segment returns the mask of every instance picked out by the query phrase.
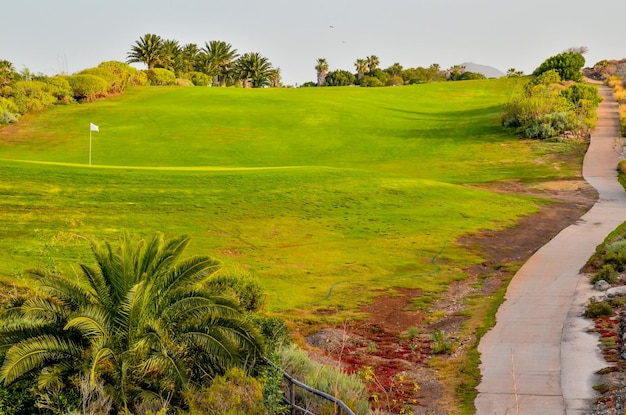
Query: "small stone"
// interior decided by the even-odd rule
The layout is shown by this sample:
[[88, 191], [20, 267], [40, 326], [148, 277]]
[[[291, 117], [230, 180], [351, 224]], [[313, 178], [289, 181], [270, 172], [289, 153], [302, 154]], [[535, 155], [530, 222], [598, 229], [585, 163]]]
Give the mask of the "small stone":
[[603, 280], [599, 280], [594, 284], [593, 288], [598, 291], [605, 291], [609, 289], [611, 287], [610, 284]]

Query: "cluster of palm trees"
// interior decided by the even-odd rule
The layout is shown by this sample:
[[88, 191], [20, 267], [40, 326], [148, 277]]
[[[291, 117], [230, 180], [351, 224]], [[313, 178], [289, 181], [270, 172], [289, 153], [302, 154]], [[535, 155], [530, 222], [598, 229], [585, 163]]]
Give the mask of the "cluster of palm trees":
[[272, 64], [267, 58], [256, 52], [247, 53], [240, 55], [228, 42], [217, 40], [206, 42], [204, 47], [200, 48], [195, 44], [191, 43], [181, 46], [178, 41], [170, 39], [163, 39], [155, 34], [146, 34], [135, 42], [127, 56], [127, 63], [144, 63], [149, 69], [162, 68], [175, 72], [179, 77], [195, 72], [199, 72], [211, 77], [213, 86], [225, 86], [234, 85], [238, 83], [245, 87], [251, 87], [280, 86], [280, 68], [274, 68]]
[[[357, 80], [361, 80], [366, 73], [370, 73], [376, 70], [379, 66], [380, 62], [379, 58], [375, 55], [371, 55], [363, 59], [357, 59], [355, 63], [356, 70], [357, 76]], [[317, 86], [323, 86], [325, 83], [326, 77], [328, 74], [329, 68], [329, 64], [325, 58], [319, 58], [316, 64], [315, 69], [317, 73]]]
[[[207, 384], [215, 376], [234, 366], [251, 368], [263, 352], [263, 340], [257, 329], [247, 320], [236, 303], [215, 293], [207, 283], [207, 278], [220, 268], [215, 260], [204, 256], [180, 258], [190, 238], [183, 236], [166, 241], [160, 233], [140, 243], [132, 243], [127, 233], [122, 235], [118, 248], [96, 241], [90, 243], [95, 262], [95, 266], [81, 265], [78, 275], [65, 276], [56, 272], [33, 271], [34, 286], [38, 295], [16, 299], [12, 305], [4, 308], [0, 316], [0, 354], [3, 358], [0, 368], [0, 381], [6, 386], [20, 379], [34, 379], [39, 389], [67, 390], [78, 377], [85, 379], [87, 391], [105, 396], [109, 408], [118, 413], [128, 413], [139, 404], [154, 401], [159, 409], [165, 401], [174, 407], [189, 391]], [[106, 413], [110, 411], [100, 410], [92, 413]], [[87, 400], [83, 391], [83, 406]]]

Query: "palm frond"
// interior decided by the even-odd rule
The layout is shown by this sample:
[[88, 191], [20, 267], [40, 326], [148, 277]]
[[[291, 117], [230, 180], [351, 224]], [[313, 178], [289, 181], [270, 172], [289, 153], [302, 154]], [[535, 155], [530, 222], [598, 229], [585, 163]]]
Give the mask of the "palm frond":
[[88, 339], [93, 343], [115, 334], [115, 328], [111, 326], [111, 316], [106, 310], [99, 306], [95, 305], [81, 308], [80, 310], [72, 314], [70, 320], [65, 324], [64, 330], [75, 329], [79, 331], [81, 335]]
[[65, 306], [72, 308], [76, 308], [83, 305], [90, 304], [92, 295], [83, 288], [80, 280], [75, 282], [63, 276], [48, 275], [38, 270], [27, 271], [31, 277], [35, 277], [33, 280], [36, 290], [46, 293], [51, 296], [60, 300]]
[[15, 345], [8, 350], [0, 370], [0, 380], [6, 385], [10, 384], [23, 375], [35, 369], [42, 367], [51, 362], [58, 362], [67, 359], [71, 360], [76, 359], [80, 356], [82, 349], [79, 345], [69, 340], [50, 335], [45, 335], [27, 339]]
[[95, 350], [93, 354], [89, 371], [89, 378], [92, 385], [95, 385], [97, 381], [97, 368], [101, 361], [106, 359], [111, 358], [115, 359], [115, 353], [110, 348], [104, 347], [97, 350]]

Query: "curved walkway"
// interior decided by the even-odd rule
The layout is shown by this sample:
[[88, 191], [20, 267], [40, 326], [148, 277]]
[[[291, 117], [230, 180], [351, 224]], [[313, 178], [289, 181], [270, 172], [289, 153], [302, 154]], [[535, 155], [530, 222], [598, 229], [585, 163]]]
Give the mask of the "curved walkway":
[[591, 403], [596, 395], [592, 388], [595, 383], [594, 372], [607, 365], [599, 351], [597, 337], [586, 332], [591, 323], [580, 316], [591, 291], [587, 278], [578, 273], [609, 233], [626, 220], [626, 193], [617, 180], [616, 168], [621, 155], [617, 106], [608, 87], [601, 86], [600, 93], [604, 99], [598, 110], [599, 120], [583, 163], [583, 177], [599, 192], [599, 201], [574, 224], [565, 229], [532, 256], [515, 275], [508, 288], [505, 301], [498, 310], [495, 325], [482, 339], [479, 345], [482, 378], [475, 403], [478, 415], [534, 415], [541, 414], [562, 415], [589, 414]]

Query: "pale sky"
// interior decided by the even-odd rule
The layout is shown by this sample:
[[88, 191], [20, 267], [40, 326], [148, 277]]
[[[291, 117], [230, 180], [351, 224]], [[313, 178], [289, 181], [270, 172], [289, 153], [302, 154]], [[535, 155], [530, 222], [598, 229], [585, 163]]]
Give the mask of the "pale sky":
[[314, 67], [318, 58], [326, 58], [331, 70], [344, 69], [353, 72], [356, 59], [376, 54], [383, 69], [397, 62], [406, 67], [428, 66], [437, 62], [443, 69], [466, 62], [492, 66], [504, 72], [511, 67], [529, 74], [547, 58], [570, 47], [587, 46], [586, 67], [600, 60], [626, 58], [626, 40], [625, 33], [626, 0], [604, 0], [600, 2], [573, 0], [334, 0], [221, 0], [0, 0], [0, 60], [11, 61], [18, 71], [27, 68], [32, 72], [45, 74], [74, 73], [109, 60], [125, 61], [133, 43], [148, 32], [166, 39], [177, 39], [181, 44], [194, 43], [201, 47], [210, 40], [228, 41], [239, 53], [259, 52], [281, 70], [283, 83], [292, 85], [316, 80]]

